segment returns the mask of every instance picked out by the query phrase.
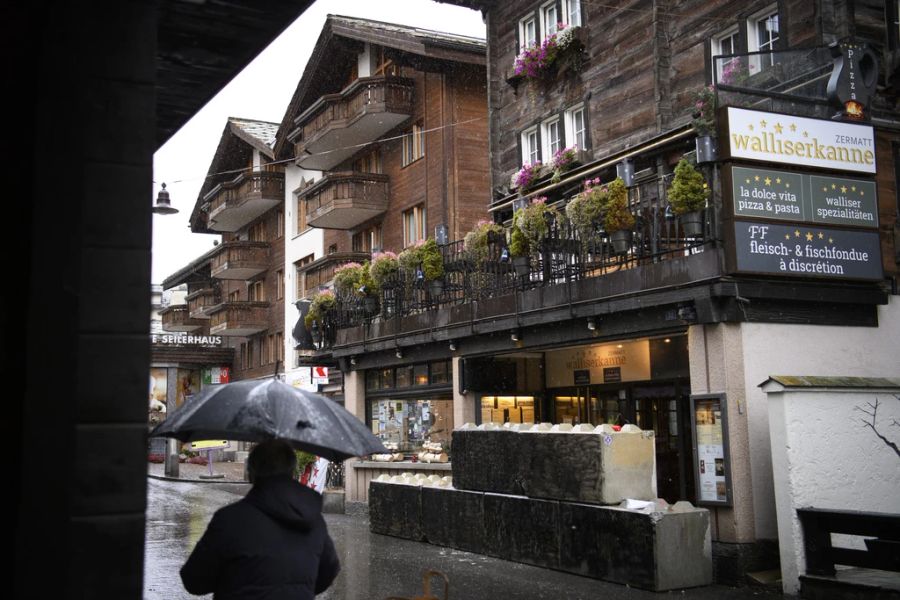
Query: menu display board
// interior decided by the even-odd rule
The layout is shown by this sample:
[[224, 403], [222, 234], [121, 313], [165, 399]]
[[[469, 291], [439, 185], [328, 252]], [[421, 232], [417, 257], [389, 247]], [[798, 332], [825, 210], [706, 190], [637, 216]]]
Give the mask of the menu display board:
[[693, 432], [696, 491], [697, 504], [728, 506], [732, 505], [730, 469], [727, 434], [727, 407], [725, 394], [691, 395], [691, 415]]

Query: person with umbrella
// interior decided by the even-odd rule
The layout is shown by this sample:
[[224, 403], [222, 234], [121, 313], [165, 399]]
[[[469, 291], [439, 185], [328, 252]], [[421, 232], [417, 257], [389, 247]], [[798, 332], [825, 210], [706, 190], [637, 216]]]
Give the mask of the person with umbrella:
[[185, 589], [195, 595], [212, 593], [217, 600], [228, 598], [253, 598], [310, 600], [330, 586], [340, 570], [339, 560], [322, 514], [322, 496], [293, 478], [296, 456], [292, 445], [281, 439], [270, 439], [257, 444], [249, 454], [247, 469], [252, 488], [245, 498], [217, 511], [180, 572]]

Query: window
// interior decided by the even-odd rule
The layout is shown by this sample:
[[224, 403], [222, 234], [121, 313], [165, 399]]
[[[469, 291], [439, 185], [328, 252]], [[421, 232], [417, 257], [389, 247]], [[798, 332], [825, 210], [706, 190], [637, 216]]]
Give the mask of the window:
[[359, 157], [354, 161], [353, 168], [354, 171], [366, 173], [382, 173], [382, 166], [380, 152], [376, 151], [373, 151]]
[[541, 23], [542, 39], [546, 39], [557, 32], [557, 25], [559, 22], [559, 16], [557, 10], [556, 2], [554, 1], [541, 7], [540, 15], [541, 17]]
[[249, 228], [248, 237], [249, 241], [254, 242], [266, 242], [266, 232], [265, 223], [261, 221], [254, 224]]
[[403, 241], [404, 247], [410, 246], [416, 242], [425, 239], [426, 222], [425, 217], [425, 209], [424, 205], [418, 205], [403, 212]]
[[248, 284], [248, 297], [250, 301], [255, 301], [260, 302], [265, 301], [265, 293], [264, 282], [261, 280], [255, 281]]
[[711, 40], [711, 53], [715, 77], [714, 81], [725, 83], [730, 83], [726, 81], [722, 81], [722, 73], [724, 64], [720, 61], [716, 61], [716, 56], [727, 55], [731, 55], [739, 53], [739, 49], [738, 28], [735, 26]]
[[382, 240], [382, 227], [381, 224], [368, 228], [353, 235], [352, 242], [352, 250], [355, 252], [374, 252], [379, 251], [383, 247]]
[[545, 158], [545, 162], [549, 162], [553, 158], [555, 154], [561, 147], [561, 140], [560, 121], [557, 116], [542, 123], [541, 128], [541, 137], [543, 144], [542, 154]]
[[240, 293], [239, 290], [234, 290], [228, 294], [228, 301], [231, 302], [238, 302], [240, 297]]
[[[295, 236], [305, 232], [310, 228], [307, 222], [307, 201], [303, 198], [295, 194], [295, 202], [297, 219], [295, 223], [296, 227]], [[306, 185], [302, 185], [301, 187], [306, 187]]]
[[524, 131], [521, 135], [522, 159], [523, 164], [527, 163], [532, 164], [540, 160], [540, 150], [538, 142], [538, 132], [536, 126]]
[[402, 140], [402, 166], [406, 166], [419, 159], [424, 156], [425, 148], [424, 130], [421, 123], [412, 126], [411, 132], [405, 135]]
[[[766, 52], [776, 50], [775, 45], [779, 38], [779, 17], [776, 9], [774, 6], [757, 14], [748, 19], [747, 27], [749, 52]], [[770, 55], [751, 57], [749, 68], [752, 73], [771, 67], [775, 61], [774, 57]]]
[[529, 46], [534, 45], [537, 41], [537, 29], [534, 16], [529, 16], [519, 22], [519, 47], [520, 51]]
[[279, 362], [283, 362], [284, 358], [284, 336], [283, 332], [279, 332], [275, 334], [275, 338], [274, 359]]
[[569, 146], [575, 146], [580, 150], [584, 150], [588, 148], [585, 115], [585, 108], [583, 103], [567, 110], [565, 114], [565, 136]]
[[276, 271], [276, 300], [280, 300], [284, 298], [285, 284], [284, 274], [284, 270], [283, 269]]
[[283, 237], [285, 228], [284, 210], [278, 210], [276, 214], [276, 239]]
[[562, 16], [564, 22], [571, 26], [581, 26], [581, 19], [580, 0], [562, 0], [561, 7], [562, 5]]
[[314, 261], [314, 253], [307, 256], [294, 263], [295, 269], [295, 274], [296, 288], [295, 290], [297, 299], [305, 298], [307, 295], [305, 284], [305, 274], [301, 269]]

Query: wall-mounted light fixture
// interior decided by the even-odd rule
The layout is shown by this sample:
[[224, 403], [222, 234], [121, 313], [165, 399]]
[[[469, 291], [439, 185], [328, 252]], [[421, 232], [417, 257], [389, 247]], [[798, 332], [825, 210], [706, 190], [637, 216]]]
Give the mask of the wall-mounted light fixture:
[[452, 339], [449, 343], [449, 349], [451, 352], [455, 352], [457, 349], [457, 347], [454, 341]]
[[352, 364], [354, 367], [357, 363], [356, 357], [355, 356], [351, 356], [349, 361], [351, 366]]
[[516, 342], [520, 341], [520, 335], [519, 330], [513, 330], [510, 336], [511, 341]]
[[395, 353], [396, 358], [401, 359], [403, 358], [403, 353], [401, 349], [399, 348], [398, 347]]
[[597, 330], [597, 324], [594, 318], [588, 318], [587, 322], [587, 326], [588, 330], [593, 331]]
[[626, 158], [616, 164], [617, 177], [622, 178], [627, 188], [634, 186], [634, 166], [633, 162], [630, 158]]

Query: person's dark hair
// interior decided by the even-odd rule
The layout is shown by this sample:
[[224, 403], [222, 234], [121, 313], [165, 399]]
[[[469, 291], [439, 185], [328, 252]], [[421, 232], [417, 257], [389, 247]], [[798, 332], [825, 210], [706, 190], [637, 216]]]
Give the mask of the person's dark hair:
[[262, 479], [275, 476], [292, 476], [296, 461], [296, 456], [292, 447], [286, 441], [274, 439], [261, 442], [251, 450], [248, 459], [247, 469], [250, 482], [255, 483]]

